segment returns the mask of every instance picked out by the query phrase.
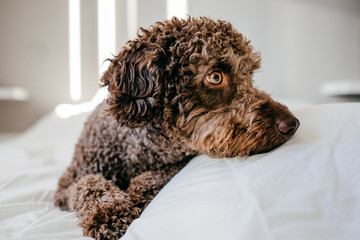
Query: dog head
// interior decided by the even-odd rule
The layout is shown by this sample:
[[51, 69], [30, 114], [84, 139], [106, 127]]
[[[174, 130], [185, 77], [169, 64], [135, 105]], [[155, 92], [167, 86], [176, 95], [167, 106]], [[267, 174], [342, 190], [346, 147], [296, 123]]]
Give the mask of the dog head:
[[174, 19], [157, 23], [148, 29], [142, 29], [137, 39], [129, 42], [111, 62], [109, 69], [103, 75], [101, 81], [104, 86], [108, 86], [110, 94], [108, 99], [109, 111], [117, 120], [119, 124], [131, 127], [137, 127], [156, 122], [160, 123], [170, 134], [179, 135], [188, 146], [200, 153], [216, 157], [227, 157], [242, 156], [269, 151], [287, 141], [297, 130], [299, 122], [286, 107], [275, 101], [267, 94], [253, 87], [253, 72], [260, 67], [260, 54], [254, 51], [249, 41], [234, 29], [229, 23], [222, 21], [214, 21], [208, 18], [189, 18], [185, 20]]

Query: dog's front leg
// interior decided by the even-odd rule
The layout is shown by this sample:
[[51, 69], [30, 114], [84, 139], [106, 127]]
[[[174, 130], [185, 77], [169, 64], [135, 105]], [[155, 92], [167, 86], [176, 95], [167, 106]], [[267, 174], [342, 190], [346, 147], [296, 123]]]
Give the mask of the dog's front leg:
[[126, 192], [128, 193], [134, 206], [135, 206], [141, 209], [141, 212], [146, 207], [155, 196], [171, 179], [174, 175], [180, 171], [181, 167], [175, 167], [156, 171], [147, 171], [131, 179], [129, 186]]
[[78, 181], [70, 186], [68, 190], [69, 197], [68, 204], [71, 211], [76, 211], [79, 220], [79, 224], [83, 229], [84, 235], [92, 237], [99, 240], [112, 239], [117, 239], [123, 235], [130, 224], [134, 219], [138, 217], [140, 213], [140, 209], [134, 206], [128, 194], [121, 190], [112, 182], [106, 179], [101, 175], [90, 174], [83, 177]]

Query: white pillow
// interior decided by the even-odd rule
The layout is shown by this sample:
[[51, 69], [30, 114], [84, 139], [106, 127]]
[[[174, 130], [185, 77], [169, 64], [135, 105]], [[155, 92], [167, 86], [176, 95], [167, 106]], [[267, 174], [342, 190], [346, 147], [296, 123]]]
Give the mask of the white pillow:
[[316, 106], [300, 110], [294, 112], [301, 122], [301, 126], [293, 138], [285, 144], [269, 153], [258, 155], [245, 159], [212, 159], [206, 156], [200, 156], [194, 159], [177, 175], [165, 187], [154, 199], [139, 218], [132, 223], [122, 240], [139, 239], [174, 240], [200, 240], [277, 239], [347, 239], [360, 239], [360, 103]]

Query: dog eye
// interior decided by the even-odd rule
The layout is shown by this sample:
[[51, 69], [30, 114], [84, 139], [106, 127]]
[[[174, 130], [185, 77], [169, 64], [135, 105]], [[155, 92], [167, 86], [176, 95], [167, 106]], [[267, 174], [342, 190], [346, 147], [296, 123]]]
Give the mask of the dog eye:
[[220, 72], [213, 72], [207, 76], [206, 80], [210, 83], [214, 85], [217, 85], [221, 83], [222, 81], [222, 76]]

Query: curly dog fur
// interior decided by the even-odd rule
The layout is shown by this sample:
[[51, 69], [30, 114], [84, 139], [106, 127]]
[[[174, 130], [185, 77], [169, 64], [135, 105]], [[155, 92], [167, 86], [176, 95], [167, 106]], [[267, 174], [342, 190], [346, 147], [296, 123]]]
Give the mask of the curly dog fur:
[[268, 151], [282, 144], [292, 136], [299, 126], [299, 122], [286, 107], [275, 101], [267, 94], [253, 87], [252, 75], [260, 66], [260, 54], [253, 51], [250, 42], [225, 21], [214, 21], [208, 18], [189, 18], [184, 20], [174, 19], [157, 23], [148, 29], [141, 29], [137, 39], [128, 42], [116, 57], [110, 60], [110, 66], [101, 79], [102, 86], [108, 86], [109, 98], [97, 107], [88, 120], [77, 144], [72, 162], [61, 178], [55, 196], [55, 204], [65, 210], [76, 211], [83, 234], [98, 239], [116, 239], [123, 235], [129, 225], [141, 212], [166, 183], [195, 155], [204, 154], [214, 157], [226, 157], [245, 156]]

